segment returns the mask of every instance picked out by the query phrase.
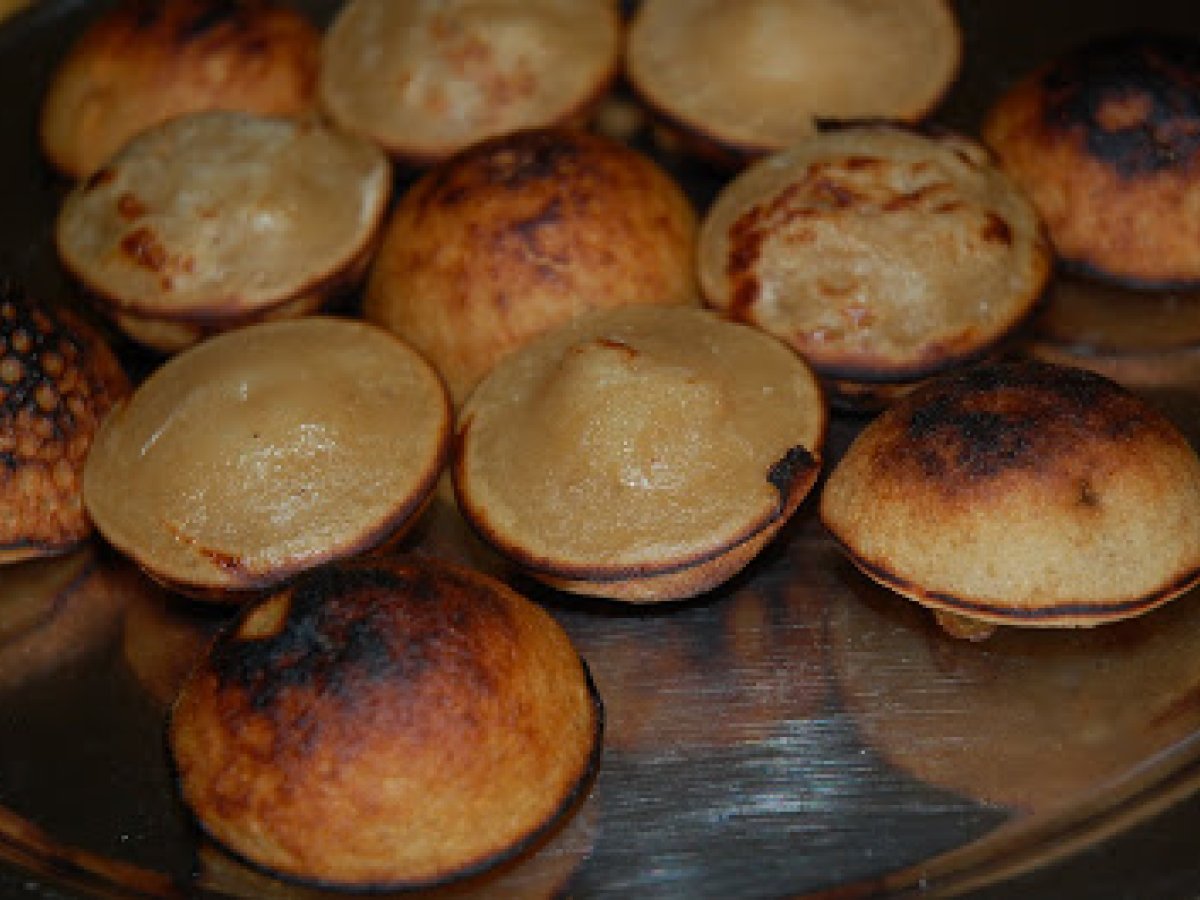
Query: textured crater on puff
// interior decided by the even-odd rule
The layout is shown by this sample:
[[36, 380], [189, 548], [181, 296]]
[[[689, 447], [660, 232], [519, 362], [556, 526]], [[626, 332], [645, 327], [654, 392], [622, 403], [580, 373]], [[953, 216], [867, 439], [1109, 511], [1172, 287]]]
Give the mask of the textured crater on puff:
[[128, 392], [129, 385], [117, 359], [98, 333], [71, 312], [35, 301], [10, 284], [0, 287], [0, 561], [61, 551], [82, 540], [92, 530], [82, 507], [81, 482], [83, 465], [99, 423], [114, 402]]
[[1200, 574], [1200, 460], [1181, 432], [1149, 404], [1108, 380], [1088, 372], [1046, 364], [1014, 363], [979, 368], [934, 380], [903, 399], [864, 429], [832, 472], [821, 498], [821, 515], [828, 528], [867, 574], [901, 593], [935, 607], [998, 622], [1017, 620], [1038, 625], [1086, 625], [1140, 613], [1179, 594]]
[[221, 635], [185, 685], [171, 714], [169, 740], [185, 801], [206, 831], [226, 848], [277, 875], [316, 884], [368, 888], [426, 886], [475, 873], [521, 851], [570, 808], [598, 762], [601, 706], [581, 661], [562, 628], [540, 608], [489, 577], [432, 560], [377, 556], [315, 570], [251, 606]]
[[1050, 275], [1050, 254], [1036, 211], [1007, 177], [994, 167], [982, 147], [960, 136], [930, 137], [899, 127], [871, 125], [829, 129], [745, 170], [721, 191], [702, 222], [698, 251], [700, 282], [706, 301], [734, 318], [756, 324], [790, 343], [824, 376], [868, 383], [907, 380], [939, 371], [990, 349], [1030, 314]]

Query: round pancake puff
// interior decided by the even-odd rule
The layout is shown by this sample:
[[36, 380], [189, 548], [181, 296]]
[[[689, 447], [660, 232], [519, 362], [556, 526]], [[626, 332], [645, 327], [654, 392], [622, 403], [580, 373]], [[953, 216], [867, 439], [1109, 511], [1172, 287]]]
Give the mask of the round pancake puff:
[[863, 3], [839, 0], [768, 0], [642, 0], [630, 21], [625, 54], [625, 76], [637, 97], [651, 110], [660, 125], [655, 133], [665, 150], [696, 157], [725, 169], [736, 169], [763, 155], [779, 151], [814, 133], [819, 122], [884, 118], [913, 123], [921, 122], [940, 102], [957, 78], [962, 56], [962, 35], [954, 8], [944, 0], [877, 0]]
[[119, 360], [97, 327], [62, 305], [39, 301], [11, 282], [0, 283], [0, 564], [60, 554], [80, 545], [94, 532], [82, 501], [82, 478], [86, 458], [104, 415], [130, 392], [130, 383]]
[[315, 565], [384, 546], [400, 539], [428, 504], [449, 454], [453, 423], [445, 388], [425, 359], [393, 335], [362, 321], [313, 316], [289, 321], [248, 326], [201, 342], [159, 366], [103, 423], [86, 461], [83, 502], [102, 537], [162, 585], [196, 598], [221, 603], [239, 602]]
[[346, 295], [366, 273], [386, 219], [392, 187], [392, 169], [385, 155], [374, 144], [341, 132], [313, 118], [299, 119], [220, 110], [184, 114], [139, 133], [99, 170], [66, 194], [55, 222], [54, 239], [60, 262], [83, 288], [96, 309], [133, 340], [163, 354], [175, 353], [211, 335], [251, 324], [310, 315]]
[[456, 407], [499, 360], [532, 338], [589, 310], [634, 304], [698, 305], [695, 265], [697, 214], [678, 183], [650, 158], [617, 141], [572, 129], [533, 129], [478, 143], [434, 167], [398, 200], [385, 227], [382, 245], [372, 264], [364, 302], [364, 317], [397, 333], [424, 354], [445, 378]]
[[1190, 36], [1125, 33], [1098, 38], [1055, 58], [1008, 89], [987, 113], [981, 128], [982, 139], [996, 154], [1000, 164], [1028, 193], [1044, 219], [1063, 265], [1106, 280], [1139, 288], [1200, 286], [1200, 244], [1194, 237], [1200, 226], [1200, 140], [1200, 42]]
[[433, 4], [420, 0], [354, 0], [342, 4], [323, 39], [318, 91], [320, 107], [337, 126], [375, 141], [400, 164], [415, 167], [432, 165], [475, 143], [523, 129], [581, 125], [591, 117], [619, 74], [624, 32], [616, 0], [445, 0]]
[[212, 109], [242, 110], [263, 115], [300, 115], [314, 109], [321, 40], [318, 27], [290, 6], [262, 0], [125, 0], [93, 19], [54, 70], [40, 110], [39, 135], [43, 151], [54, 166], [72, 177], [85, 178], [97, 170], [130, 138], [149, 127], [181, 114]]
[[866, 425], [830, 474], [821, 497], [820, 516], [830, 532], [864, 574], [908, 598], [933, 609], [943, 628], [965, 638], [986, 638], [998, 624], [1037, 627], [1085, 627], [1139, 615], [1183, 593], [1200, 578], [1200, 458], [1178, 429], [1145, 401], [1103, 377], [1083, 370], [1032, 361], [977, 367], [929, 381]]
[[246, 607], [188, 680], [169, 717], [168, 740], [182, 798], [207, 836], [242, 859], [283, 879], [330, 887], [368, 889], [428, 887], [482, 872], [516, 855], [558, 823], [581, 799], [600, 761], [602, 706], [584, 664], [566, 634], [549, 613], [493, 578], [437, 560], [380, 556], [340, 562], [306, 573], [270, 596]]
[[927, 134], [892, 122], [857, 122], [832, 126], [748, 167], [722, 189], [702, 220], [698, 251], [700, 287], [706, 303], [729, 318], [753, 324], [785, 340], [805, 358], [821, 378], [835, 406], [851, 410], [877, 411], [929, 376], [995, 354], [1034, 313], [1052, 274], [1052, 253], [1035, 209], [979, 143], [956, 133]]
[[461, 410], [451, 472], [460, 511], [481, 537], [539, 581], [567, 592], [638, 603], [686, 599], [710, 590], [740, 572], [784, 526], [817, 480], [828, 413], [820, 387], [808, 366], [785, 345], [757, 329], [724, 321], [711, 312], [684, 307], [630, 306], [588, 314], [526, 345], [492, 370]]

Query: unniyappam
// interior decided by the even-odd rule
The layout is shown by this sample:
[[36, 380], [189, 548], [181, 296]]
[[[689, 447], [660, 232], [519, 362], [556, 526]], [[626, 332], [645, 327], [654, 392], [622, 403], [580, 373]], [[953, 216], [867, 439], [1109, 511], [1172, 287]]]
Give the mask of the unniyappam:
[[521, 348], [491, 371], [460, 411], [456, 447], [451, 469], [460, 510], [481, 537], [541, 581], [568, 591], [637, 603], [681, 599], [709, 590], [744, 568], [789, 519], [814, 483], [819, 469], [828, 412], [818, 382], [805, 362], [781, 342], [759, 330], [722, 320], [711, 312], [686, 307], [630, 306], [585, 315]]
[[517, 854], [573, 809], [599, 763], [602, 728], [601, 702], [568, 635], [545, 610], [489, 576], [433, 560], [378, 556], [339, 562], [307, 573], [250, 607], [220, 636], [185, 684], [170, 714], [169, 743], [183, 800], [207, 835], [236, 856], [287, 880], [358, 889], [426, 887], [482, 872]]
[[171, 588], [218, 601], [240, 600], [320, 563], [371, 549], [404, 533], [432, 494], [450, 447], [451, 413], [445, 389], [430, 365], [395, 336], [361, 321], [315, 316], [290, 321], [249, 326], [204, 341], [163, 363], [105, 418], [84, 466], [84, 505], [103, 537], [157, 580]]
[[934, 379], [907, 395], [866, 426], [832, 470], [821, 495], [820, 517], [862, 572], [904, 596], [933, 609], [948, 627], [978, 638], [995, 626], [1086, 627], [1142, 614], [1180, 595], [1200, 578], [1200, 458], [1179, 429], [1150, 403], [1102, 376], [1080, 369], [1035, 362], [1015, 362], [974, 367]]

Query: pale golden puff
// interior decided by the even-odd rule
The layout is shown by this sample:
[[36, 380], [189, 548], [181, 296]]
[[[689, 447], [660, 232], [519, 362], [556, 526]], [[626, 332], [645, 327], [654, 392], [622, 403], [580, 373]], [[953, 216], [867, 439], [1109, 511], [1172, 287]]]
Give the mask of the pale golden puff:
[[942, 0], [739, 0], [646, 0], [638, 5], [630, 25], [625, 62], [627, 78], [634, 91], [660, 118], [673, 145], [714, 161], [736, 166], [758, 156], [783, 149], [815, 132], [817, 122], [873, 119], [918, 122], [934, 109], [956, 78], [962, 54], [962, 36], [953, 6]]
[[420, 0], [352, 0], [341, 7], [324, 36], [319, 83], [320, 104], [328, 116], [342, 128], [376, 141], [400, 162], [422, 165], [433, 163], [482, 140], [528, 128], [581, 124], [605, 95], [619, 70], [623, 34], [616, 0], [446, 0], [434, 4]]
[[321, 35], [316, 26], [293, 7], [264, 0], [125, 0], [91, 20], [54, 70], [40, 110], [39, 135], [46, 157], [65, 174], [81, 178], [91, 175], [130, 139], [148, 127], [182, 114], [211, 109], [241, 110], [266, 115], [298, 115], [314, 109]]
[[821, 494], [820, 517], [863, 573], [904, 596], [933, 609], [947, 629], [969, 637], [985, 637], [995, 626], [1084, 627], [1140, 615], [1180, 595], [1200, 578], [1200, 459], [1180, 430], [1150, 404], [1110, 380], [1085, 370], [1034, 362], [983, 365], [931, 380], [896, 403], [865, 427], [832, 471]]
[[825, 130], [745, 169], [722, 189], [704, 217], [699, 238], [699, 277], [705, 301], [731, 319], [751, 323], [783, 339], [803, 355], [839, 398], [857, 404], [874, 392], [887, 400], [914, 382], [990, 352], [1031, 315], [1050, 278], [1053, 257], [1034, 206], [976, 142], [957, 134], [928, 135], [897, 125], [874, 123]]
[[171, 713], [167, 736], [183, 799], [206, 834], [232, 853], [284, 879], [328, 886], [376, 889], [429, 886], [477, 874], [517, 855], [574, 809], [598, 765], [602, 728], [601, 702], [568, 635], [544, 609], [485, 575], [434, 560], [380, 556], [338, 563], [307, 573], [246, 610], [218, 639], [185, 685]]
[[341, 133], [313, 119], [268, 117], [240, 112], [211, 111], [184, 115], [144, 131], [65, 197], [55, 224], [55, 242], [62, 264], [88, 290], [98, 309], [134, 340], [160, 352], [175, 352], [209, 335], [261, 321], [294, 317], [317, 311], [355, 283], [366, 270], [390, 201], [392, 172], [387, 159], [373, 144]]
[[461, 409], [451, 470], [461, 513], [483, 538], [537, 579], [566, 591], [636, 602], [676, 600], [706, 592], [743, 569], [791, 517], [813, 484], [820, 468], [827, 413], [820, 387], [808, 366], [784, 344], [756, 329], [724, 321], [711, 312], [684, 307], [632, 306], [590, 313], [526, 345], [492, 370]]
[[696, 212], [678, 184], [653, 160], [614, 140], [579, 131], [542, 128], [497, 138], [474, 146], [431, 169], [396, 202], [370, 273], [364, 303], [365, 316], [402, 336], [428, 357], [446, 380], [456, 404], [461, 404], [478, 381], [502, 358], [533, 337], [590, 310], [633, 304], [697, 304], [695, 269]]
[[433, 369], [413, 350], [391, 334], [361, 321], [316, 316], [250, 326], [207, 340], [168, 360], [139, 385], [128, 401], [114, 408], [99, 431], [84, 470], [84, 502], [101, 535], [161, 583], [183, 592], [220, 601], [236, 601], [323, 562], [372, 549], [403, 534], [431, 497], [449, 450], [452, 416], [445, 390]]

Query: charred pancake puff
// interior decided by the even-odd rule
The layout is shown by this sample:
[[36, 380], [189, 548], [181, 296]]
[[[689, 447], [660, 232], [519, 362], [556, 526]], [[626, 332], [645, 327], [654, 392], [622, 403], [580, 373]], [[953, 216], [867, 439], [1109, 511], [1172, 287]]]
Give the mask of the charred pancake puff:
[[403, 533], [432, 494], [447, 454], [452, 427], [446, 391], [428, 363], [395, 336], [360, 321], [308, 316], [299, 320], [250, 326], [207, 340], [167, 361], [140, 384], [129, 401], [114, 409], [98, 434], [84, 471], [84, 501], [102, 536], [155, 579], [178, 591], [219, 600], [238, 600], [317, 564], [370, 549]]
[[134, 340], [159, 351], [174, 352], [212, 334], [259, 321], [293, 317], [314, 311], [356, 282], [365, 271], [390, 200], [391, 168], [385, 156], [373, 145], [310, 120], [276, 118], [236, 112], [202, 112], [179, 117], [141, 133], [64, 199], [54, 233], [62, 264], [90, 291], [98, 307]]
[[1102, 376], [1079, 369], [1029, 362], [978, 367], [932, 380], [889, 408], [862, 431], [831, 473], [821, 497], [821, 518], [858, 567], [874, 580], [934, 610], [946, 627], [985, 637], [997, 624], [1040, 627], [1091, 626], [1144, 613], [1182, 593], [1200, 577], [1200, 459], [1179, 430], [1145, 401]]
[[330, 118], [342, 128], [373, 139], [402, 163], [430, 164], [478, 141], [523, 129], [583, 122], [605, 94], [619, 70], [622, 32], [616, 0], [416, 0], [352, 0], [343, 5], [324, 37], [319, 84], [320, 102]]
[[83, 178], [97, 170], [128, 140], [146, 128], [185, 113], [211, 109], [241, 110], [267, 115], [296, 115], [314, 108], [321, 36], [316, 26], [290, 6], [265, 0], [126, 0], [95, 17], [54, 70], [40, 113], [40, 138], [46, 156], [61, 172]]
[[702, 223], [699, 247], [700, 284], [705, 300], [728, 317], [757, 325], [793, 345], [834, 391], [834, 399], [851, 406], [887, 400], [915, 381], [990, 351], [1030, 315], [1050, 276], [1051, 254], [1035, 210], [1011, 180], [992, 165], [984, 148], [961, 136], [930, 137], [896, 126], [870, 125], [827, 130], [745, 170], [721, 191]]
[[1200, 42], [1192, 37], [1136, 33], [1102, 37], [1055, 58], [1008, 89], [988, 112], [981, 131], [985, 142], [995, 151], [1002, 165], [1028, 192], [1044, 218], [1059, 256], [1067, 263], [1089, 273], [1138, 287], [1200, 285], [1200, 123]]
[[524, 347], [498, 365], [477, 388], [460, 414], [452, 474], [461, 511], [482, 537], [541, 581], [564, 590], [614, 599], [643, 602], [680, 599], [704, 592], [741, 571], [789, 519], [816, 480], [827, 416], [819, 386], [807, 365], [787, 347], [761, 331], [721, 320], [709, 311], [680, 307], [631, 306], [586, 315]]
[[99, 425], [109, 409], [129, 392], [129, 383], [120, 363], [98, 330], [64, 307], [37, 301], [11, 282], [0, 284], [0, 564], [62, 553], [84, 541], [93, 531], [82, 502], [82, 476], [85, 460]]
[[435, 167], [397, 202], [370, 275], [364, 307], [366, 317], [400, 334], [426, 355], [446, 380], [456, 403], [461, 403], [480, 378], [507, 353], [534, 336], [591, 309], [639, 303], [697, 304], [695, 267], [696, 213], [676, 182], [651, 159], [616, 141], [577, 131], [550, 129], [523, 132], [479, 144]]
[[729, 163], [782, 149], [812, 133], [818, 120], [887, 119], [918, 122], [937, 105], [956, 77], [962, 52], [961, 34], [952, 5], [942, 0], [713, 0], [643, 0], [630, 24], [626, 55], [626, 74], [633, 89], [666, 123], [687, 149]]
[[170, 715], [169, 744], [183, 799], [207, 835], [236, 855], [283, 878], [348, 889], [429, 886], [479, 872], [519, 853], [561, 819], [583, 794], [599, 761], [602, 720], [600, 702], [578, 654], [563, 629], [541, 608], [488, 576], [429, 559], [376, 557], [338, 563], [309, 572], [243, 611], [187, 681]]

